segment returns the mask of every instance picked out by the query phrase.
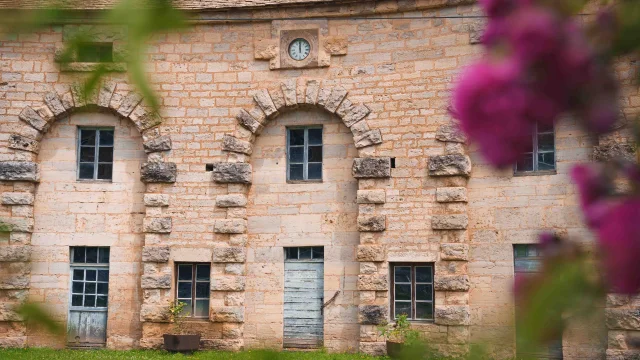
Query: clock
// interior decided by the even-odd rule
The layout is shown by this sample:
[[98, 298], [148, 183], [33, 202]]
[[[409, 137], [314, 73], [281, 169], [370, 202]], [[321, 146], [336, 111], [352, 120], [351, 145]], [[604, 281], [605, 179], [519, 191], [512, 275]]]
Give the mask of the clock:
[[309, 56], [311, 49], [310, 43], [306, 40], [302, 38], [297, 38], [290, 43], [289, 48], [289, 56], [293, 59], [299, 61], [303, 60]]

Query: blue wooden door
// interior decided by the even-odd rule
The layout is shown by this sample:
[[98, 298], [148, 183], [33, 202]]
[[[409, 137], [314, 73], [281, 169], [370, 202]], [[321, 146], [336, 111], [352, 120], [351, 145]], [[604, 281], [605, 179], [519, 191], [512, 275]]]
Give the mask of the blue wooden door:
[[284, 321], [284, 348], [317, 348], [323, 346], [323, 311], [322, 307], [324, 294], [324, 268], [322, 260], [310, 260], [304, 261], [285, 261]]

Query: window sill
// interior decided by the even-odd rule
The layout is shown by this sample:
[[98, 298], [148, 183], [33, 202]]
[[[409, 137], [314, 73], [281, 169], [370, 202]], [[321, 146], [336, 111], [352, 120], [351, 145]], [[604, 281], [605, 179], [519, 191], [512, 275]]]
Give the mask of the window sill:
[[514, 172], [513, 175], [515, 177], [536, 176], [540, 176], [555, 175], [557, 174], [557, 170], [546, 170], [544, 171], [538, 171], [518, 172]]
[[77, 62], [70, 62], [68, 63], [60, 63], [61, 71], [66, 72], [91, 72], [101, 67], [108, 72], [127, 72], [127, 64], [123, 62], [107, 62], [103, 63]]
[[79, 182], [88, 183], [98, 183], [102, 184], [109, 183], [113, 183], [113, 182], [112, 178], [111, 180], [89, 179], [78, 179], [75, 181]]
[[323, 183], [323, 180], [321, 179], [319, 180], [287, 180], [287, 183], [292, 184], [307, 184], [312, 183], [310, 184], [317, 183]]

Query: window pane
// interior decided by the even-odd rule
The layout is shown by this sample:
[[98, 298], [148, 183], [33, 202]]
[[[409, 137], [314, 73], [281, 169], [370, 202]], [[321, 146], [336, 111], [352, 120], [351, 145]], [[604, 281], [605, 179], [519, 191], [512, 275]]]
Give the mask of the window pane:
[[100, 294], [104, 294], [104, 295], [108, 294], [108, 283], [98, 283], [97, 286], [97, 293]]
[[317, 145], [322, 144], [322, 128], [317, 128], [319, 129], [308, 129], [308, 137], [309, 145]]
[[433, 300], [432, 298], [433, 290], [432, 285], [416, 285], [416, 300], [425, 300], [429, 301]]
[[109, 263], [110, 248], [99, 248], [99, 263]]
[[83, 296], [81, 295], [73, 295], [72, 298], [72, 306], [82, 306]]
[[308, 149], [308, 161], [311, 162], [322, 162], [322, 146], [309, 146]]
[[100, 147], [99, 149], [99, 153], [98, 158], [99, 162], [112, 162], [113, 160], [113, 147]]
[[395, 300], [411, 300], [411, 285], [409, 284], [395, 284], [395, 293], [394, 291]]
[[95, 159], [95, 147], [84, 147], [84, 146], [80, 148], [80, 162], [93, 162]]
[[94, 164], [92, 163], [81, 163], [79, 166], [79, 178], [82, 179], [93, 179], [94, 175]]
[[290, 166], [290, 170], [289, 179], [292, 180], [303, 180], [303, 165], [301, 164], [296, 164], [298, 165], [291, 164]]
[[195, 312], [195, 316], [200, 317], [208, 317], [209, 315], [209, 300], [198, 300], [196, 301]]
[[416, 319], [433, 319], [433, 310], [432, 303], [430, 303], [416, 302], [415, 307], [416, 305]]
[[313, 259], [323, 259], [324, 257], [324, 248], [322, 247], [314, 247], [312, 250], [312, 255]]
[[196, 268], [196, 280], [209, 280], [210, 278], [210, 265], [206, 264], [208, 265], [197, 265]]
[[537, 129], [538, 133], [549, 132], [554, 132], [554, 128], [553, 124], [549, 125], [541, 124], [537, 124]]
[[289, 145], [304, 145], [304, 129], [290, 129], [289, 132]]
[[112, 179], [112, 164], [99, 164], [98, 167], [98, 173], [97, 178], [99, 179], [103, 179], [108, 180]]
[[419, 266], [418, 265], [415, 269], [416, 275], [416, 282], [419, 283], [431, 283], [432, 281], [432, 276], [431, 267]]
[[96, 292], [96, 283], [85, 283], [85, 294], [95, 294]]
[[[98, 253], [97, 255], [98, 249], [94, 247], [88, 247], [90, 248], [86, 248], [86, 262], [89, 263], [97, 263], [98, 257]], [[92, 280], [95, 280], [95, 276], [94, 279]]]
[[180, 315], [185, 316], [191, 316], [192, 314], [192, 300], [183, 300], [181, 299], [180, 301], [185, 303], [186, 304], [183, 308], [183, 310], [180, 314]]
[[192, 266], [190, 265], [179, 265], [178, 268], [178, 279], [181, 280], [192, 280]]
[[73, 280], [83, 280], [84, 278], [84, 270], [76, 269], [73, 272]]
[[75, 282], [75, 280], [72, 284], [72, 293], [83, 294], [84, 284], [83, 282]]
[[395, 273], [394, 281], [397, 283], [410, 283], [411, 281], [411, 267], [400, 266], [396, 266], [394, 269], [394, 275]]
[[515, 255], [516, 258], [521, 257], [526, 257], [527, 255], [527, 245], [514, 245], [514, 249]]
[[533, 171], [533, 155], [530, 153], [526, 153], [528, 154], [524, 154], [522, 159], [517, 162], [516, 167], [517, 171], [520, 172], [529, 171]]
[[107, 307], [107, 296], [97, 296], [96, 305], [98, 307]]
[[553, 152], [550, 152], [546, 153], [539, 153], [538, 156], [538, 170], [554, 170], [555, 168], [555, 157]]
[[299, 259], [311, 259], [311, 248], [309, 247], [301, 247], [299, 250]]
[[287, 259], [298, 259], [298, 248], [296, 247], [292, 247], [290, 248], [285, 248], [285, 254]]
[[302, 163], [304, 160], [304, 147], [290, 147], [289, 152], [289, 161], [292, 163]]
[[196, 285], [196, 295], [195, 293], [196, 298], [209, 298], [210, 289], [210, 285], [209, 282], [197, 282]]
[[95, 295], [86, 295], [84, 301], [84, 306], [87, 307], [95, 307]]
[[101, 281], [108, 281], [109, 275], [109, 271], [107, 270], [99, 270], [98, 273], [98, 280]]
[[412, 318], [411, 313], [412, 315], [411, 308], [411, 303], [409, 302], [397, 302], [396, 300], [395, 305], [395, 315], [396, 319], [399, 315], [406, 315], [410, 318]]
[[179, 282], [178, 285], [178, 290], [177, 297], [181, 299], [191, 299], [192, 297], [192, 283], [190, 282]]
[[96, 131], [94, 130], [81, 130], [80, 133], [80, 144], [82, 145], [86, 145], [95, 146], [95, 139]]
[[554, 149], [554, 136], [553, 132], [548, 134], [542, 134], [538, 135], [538, 151], [553, 151]]
[[96, 279], [96, 270], [86, 270], [86, 280], [89, 281], [95, 281]]
[[316, 163], [312, 164], [308, 164], [308, 179], [322, 179], [322, 163]]
[[114, 131], [112, 130], [101, 130], [100, 133], [100, 145], [112, 146], [114, 143]]
[[78, 263], [84, 263], [85, 261], [85, 248], [83, 247], [77, 247], [73, 249], [73, 262]]

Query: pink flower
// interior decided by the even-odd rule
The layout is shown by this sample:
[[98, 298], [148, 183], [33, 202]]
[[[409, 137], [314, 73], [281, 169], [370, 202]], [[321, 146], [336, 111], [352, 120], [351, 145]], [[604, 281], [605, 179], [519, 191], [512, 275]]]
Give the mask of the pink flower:
[[488, 16], [493, 18], [503, 16], [507, 14], [513, 7], [515, 5], [514, 0], [479, 0], [479, 2], [485, 12]]
[[515, 55], [526, 64], [534, 64], [550, 56], [557, 55], [557, 52], [561, 47], [563, 39], [562, 23], [558, 17], [552, 12], [540, 7], [530, 6], [526, 6], [519, 9], [514, 13], [510, 15], [507, 36]]
[[596, 227], [606, 216], [610, 209], [611, 205], [608, 199], [610, 192], [610, 186], [608, 180], [595, 168], [583, 165], [577, 165], [572, 169], [571, 176], [574, 181], [577, 185], [580, 196], [580, 200], [587, 224], [591, 227]]

